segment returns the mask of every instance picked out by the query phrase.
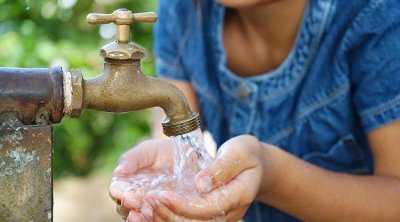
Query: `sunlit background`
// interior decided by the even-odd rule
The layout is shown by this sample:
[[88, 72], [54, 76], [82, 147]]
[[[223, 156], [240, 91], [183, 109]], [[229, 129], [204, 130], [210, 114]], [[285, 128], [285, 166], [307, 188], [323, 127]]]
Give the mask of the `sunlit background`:
[[[64, 71], [75, 67], [81, 69], [85, 78], [94, 76], [101, 72], [103, 67], [103, 62], [98, 52], [101, 46], [113, 40], [115, 30], [112, 24], [97, 26], [89, 25], [86, 21], [86, 15], [91, 12], [110, 13], [119, 8], [127, 8], [135, 12], [155, 11], [157, 6], [156, 0], [0, 0], [0, 67], [39, 67], [62, 66]], [[79, 119], [64, 118], [61, 123], [55, 126], [54, 168], [55, 186], [55, 221], [115, 221], [116, 215], [112, 201], [108, 199], [107, 188], [111, 174], [121, 153], [125, 151], [139, 141], [149, 136], [150, 126], [150, 112], [146, 111], [116, 115], [108, 113], [92, 111], [84, 111]], [[133, 40], [147, 49], [147, 57], [142, 62], [142, 69], [146, 74], [154, 75], [154, 60], [152, 54], [152, 36], [153, 24], [136, 24], [132, 25]]]

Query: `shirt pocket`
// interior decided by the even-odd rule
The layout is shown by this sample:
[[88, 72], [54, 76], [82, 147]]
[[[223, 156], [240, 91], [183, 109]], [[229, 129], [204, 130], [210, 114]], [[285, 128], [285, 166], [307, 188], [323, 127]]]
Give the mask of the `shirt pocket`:
[[327, 169], [332, 171], [349, 173], [356, 174], [366, 174], [371, 172], [366, 162], [361, 148], [352, 134], [348, 134], [350, 135], [345, 136], [336, 142], [332, 147], [325, 151], [314, 151], [306, 154], [301, 158], [306, 161]]

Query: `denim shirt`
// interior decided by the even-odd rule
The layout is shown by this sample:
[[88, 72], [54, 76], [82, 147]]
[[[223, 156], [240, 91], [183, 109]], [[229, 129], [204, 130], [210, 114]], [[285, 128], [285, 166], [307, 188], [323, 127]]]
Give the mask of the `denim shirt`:
[[[226, 58], [222, 37], [225, 8], [214, 0], [160, 0], [159, 11], [159, 19], [155, 33], [155, 52], [157, 59], [157, 72], [160, 77], [191, 82], [198, 97], [203, 127], [211, 133], [219, 146], [228, 139], [241, 134], [250, 134], [267, 143], [273, 144], [304, 160], [331, 171], [358, 174], [371, 174], [373, 169], [371, 152], [365, 136], [368, 132], [400, 118], [400, 2], [392, 0], [309, 0], [294, 46], [284, 62], [276, 69], [264, 74], [252, 77], [241, 77], [232, 72], [227, 66]], [[245, 221], [252, 222], [275, 221], [297, 221], [296, 219], [278, 210], [258, 202], [254, 202], [246, 213]]]

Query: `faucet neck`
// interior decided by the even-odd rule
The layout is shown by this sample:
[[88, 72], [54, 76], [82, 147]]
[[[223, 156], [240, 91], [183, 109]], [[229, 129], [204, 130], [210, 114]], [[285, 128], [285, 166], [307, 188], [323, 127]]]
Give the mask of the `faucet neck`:
[[104, 58], [104, 64], [113, 65], [131, 65], [136, 66], [140, 68], [141, 59], [126, 59], [122, 60], [116, 59]]
[[121, 60], [109, 59], [105, 59], [104, 62], [104, 67], [103, 74], [109, 78], [114, 78], [118, 76], [127, 76], [128, 78], [132, 78], [141, 72], [140, 60]]

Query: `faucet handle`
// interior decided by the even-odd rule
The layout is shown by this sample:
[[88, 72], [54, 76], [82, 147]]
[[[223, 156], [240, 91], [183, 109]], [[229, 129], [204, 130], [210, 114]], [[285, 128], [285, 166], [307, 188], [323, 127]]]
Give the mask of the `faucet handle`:
[[91, 13], [87, 15], [87, 22], [90, 24], [106, 24], [112, 22], [116, 24], [117, 29], [116, 36], [116, 40], [121, 43], [128, 43], [130, 38], [130, 33], [129, 26], [134, 22], [141, 22], [154, 23], [158, 18], [157, 14], [153, 12], [134, 13], [127, 9], [123, 8], [114, 11], [113, 13], [109, 14], [95, 13]]

